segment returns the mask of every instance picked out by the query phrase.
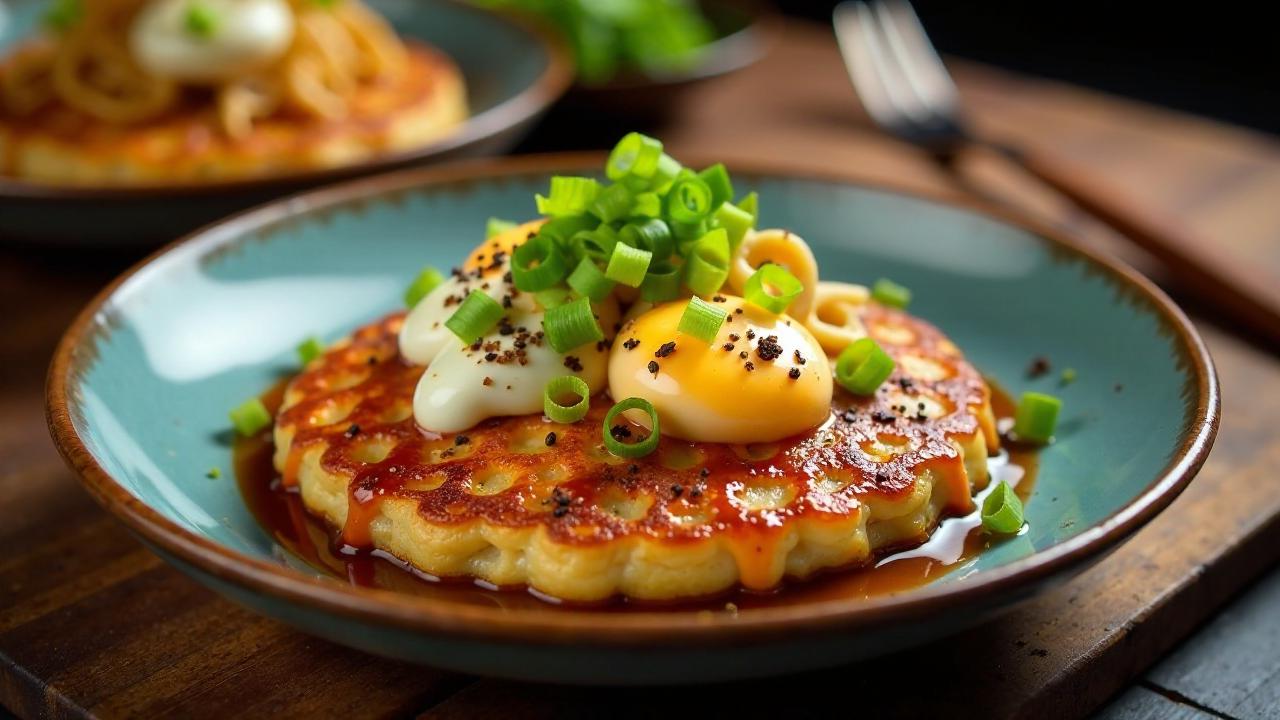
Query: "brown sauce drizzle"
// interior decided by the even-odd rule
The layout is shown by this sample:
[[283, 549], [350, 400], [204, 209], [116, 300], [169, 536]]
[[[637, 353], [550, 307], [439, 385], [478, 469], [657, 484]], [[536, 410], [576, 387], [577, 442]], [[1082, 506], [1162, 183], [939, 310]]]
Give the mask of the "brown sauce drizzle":
[[[516, 609], [550, 607], [561, 602], [525, 588], [499, 588], [471, 578], [437, 578], [421, 572], [384, 552], [357, 548], [306, 511], [297, 492], [286, 488], [272, 465], [273, 447], [268, 434], [237, 440], [234, 452], [235, 475], [246, 504], [263, 528], [281, 548], [315, 569], [359, 586], [376, 587], [431, 598]], [[810, 603], [823, 600], [868, 598], [910, 590], [963, 566], [999, 540], [982, 533], [978, 516], [981, 495], [970, 513], [945, 519], [924, 545], [882, 554], [871, 567], [832, 569], [804, 581], [789, 581], [782, 588], [766, 593], [737, 589], [709, 598], [663, 603], [616, 600], [591, 606], [612, 609], [667, 607], [716, 610]], [[993, 487], [1001, 479], [1009, 481], [1023, 500], [1028, 500], [1034, 484], [1036, 464], [1035, 450], [1005, 441], [1000, 454], [989, 459]], [[992, 384], [992, 407], [997, 418], [1012, 417], [1014, 406], [1009, 396]], [[279, 406], [284, 388], [283, 383], [262, 397], [271, 411]]]

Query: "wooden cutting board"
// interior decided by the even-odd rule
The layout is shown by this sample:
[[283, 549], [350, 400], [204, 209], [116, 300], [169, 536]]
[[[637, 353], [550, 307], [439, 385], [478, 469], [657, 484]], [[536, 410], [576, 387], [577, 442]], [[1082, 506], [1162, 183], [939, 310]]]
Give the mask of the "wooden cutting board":
[[[43, 425], [42, 386], [46, 363], [59, 334], [82, 304], [131, 258], [0, 248], [0, 546], [8, 550], [0, 559], [0, 703], [21, 716], [181, 717], [284, 716], [574, 717], [668, 715], [677, 712], [818, 714], [828, 701], [881, 717], [1079, 717], [1107, 700], [1280, 555], [1280, 360], [1190, 307], [1218, 362], [1226, 409], [1216, 447], [1200, 476], [1172, 507], [1096, 568], [997, 621], [925, 647], [866, 663], [803, 676], [679, 690], [575, 689], [472, 678], [374, 658], [305, 636], [232, 605], [161, 563], [88, 498], [55, 454]], [[1280, 145], [1250, 133], [1073, 89], [966, 65], [957, 70], [977, 120], [1045, 150], [1068, 154], [1175, 222], [1189, 223], [1273, 278], [1280, 277]], [[826, 30], [813, 26], [785, 23], [775, 29], [770, 57], [749, 71], [709, 86], [660, 130], [672, 146], [714, 154], [743, 155], [938, 191], [961, 191], [910, 149], [883, 140], [864, 125]], [[1000, 165], [979, 163], [972, 171], [982, 185], [1137, 261], [1145, 261]], [[606, 145], [617, 128], [601, 123], [597, 134], [544, 131], [527, 147]]]

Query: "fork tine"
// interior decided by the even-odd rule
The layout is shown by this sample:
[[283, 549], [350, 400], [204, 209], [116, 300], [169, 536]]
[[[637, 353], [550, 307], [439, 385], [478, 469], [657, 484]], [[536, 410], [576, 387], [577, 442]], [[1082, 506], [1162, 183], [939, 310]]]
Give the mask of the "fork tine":
[[917, 14], [908, 0], [874, 0], [875, 16], [908, 86], [925, 106], [936, 116], [954, 120], [959, 108], [959, 94], [956, 86], [937, 50], [930, 40]]
[[888, 128], [892, 128], [927, 118], [928, 112], [913, 94], [901, 92], [907, 83], [906, 79], [885, 42], [869, 7], [860, 0], [852, 0], [838, 4], [833, 13], [833, 23], [848, 73], [866, 110], [875, 122]]

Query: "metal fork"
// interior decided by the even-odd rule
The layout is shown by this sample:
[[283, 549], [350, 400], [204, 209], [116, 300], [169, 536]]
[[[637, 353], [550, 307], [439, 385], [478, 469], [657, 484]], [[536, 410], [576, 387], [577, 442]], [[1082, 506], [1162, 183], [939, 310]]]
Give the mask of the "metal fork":
[[1186, 236], [1183, 230], [1122, 202], [1095, 178], [1042, 155], [1021, 150], [1015, 146], [976, 134], [965, 120], [958, 89], [908, 0], [853, 0], [836, 6], [833, 16], [835, 32], [848, 73], [867, 113], [882, 130], [927, 152], [933, 159], [958, 174], [956, 160], [964, 150], [976, 147], [994, 151], [1020, 167], [1152, 255], [1189, 292], [1246, 326], [1272, 347], [1280, 348], [1280, 308], [1271, 306], [1261, 296], [1249, 292], [1244, 282], [1211, 265], [1212, 247], [1205, 239]]

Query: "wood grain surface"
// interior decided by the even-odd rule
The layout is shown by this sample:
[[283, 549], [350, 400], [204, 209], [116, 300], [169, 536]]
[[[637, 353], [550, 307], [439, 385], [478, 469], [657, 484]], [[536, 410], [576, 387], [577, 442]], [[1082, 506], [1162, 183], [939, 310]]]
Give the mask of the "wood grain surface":
[[[940, 642], [887, 658], [799, 677], [679, 690], [575, 689], [472, 678], [378, 659], [305, 636], [228, 603], [162, 564], [89, 499], [60, 461], [45, 432], [42, 410], [43, 373], [55, 341], [80, 306], [132, 258], [0, 247], [0, 543], [8, 550], [0, 559], [0, 703], [21, 717], [127, 717], [330, 716], [525, 717], [664, 716], [697, 712], [816, 715], [831, 696], [882, 717], [1080, 717], [1107, 701], [1280, 556], [1280, 437], [1280, 360], [1195, 306], [1189, 308], [1210, 345], [1222, 379], [1225, 412], [1216, 447], [1200, 476], [1170, 509], [1094, 569], [999, 620]], [[1217, 241], [1220, 251], [1249, 259], [1263, 278], [1280, 279], [1280, 146], [1257, 135], [1079, 90], [965, 65], [957, 72], [975, 119], [984, 126], [1094, 171], [1138, 202]], [[854, 177], [961, 194], [969, 192], [909, 149], [877, 136], [863, 121], [825, 29], [786, 23], [775, 29], [771, 55], [756, 68], [708, 86], [660, 130], [674, 148], [787, 162], [799, 168], [835, 169]], [[1149, 269], [1149, 259], [1122, 244], [998, 161], [975, 157], [968, 183], [1077, 231]], [[564, 136], [551, 129], [528, 147], [593, 143], [591, 135]], [[1170, 705], [1163, 717], [1197, 717], [1198, 710], [1161, 696]]]

